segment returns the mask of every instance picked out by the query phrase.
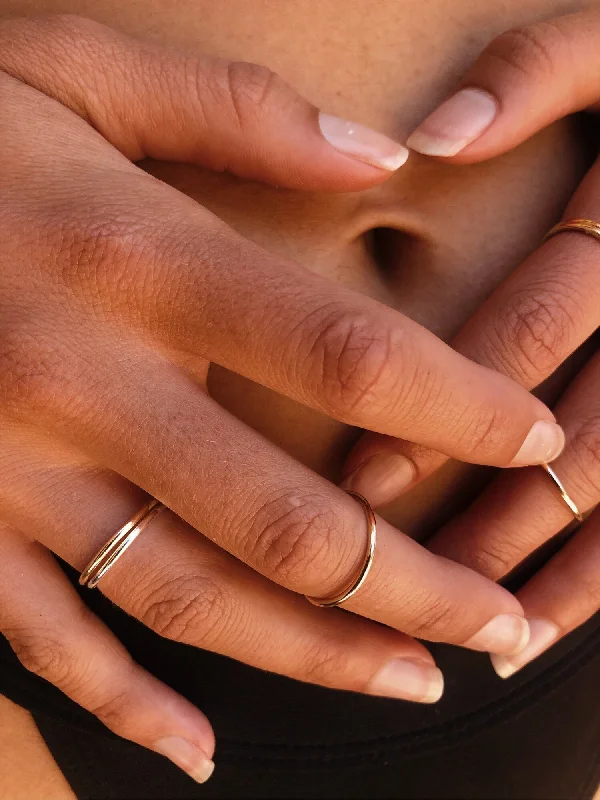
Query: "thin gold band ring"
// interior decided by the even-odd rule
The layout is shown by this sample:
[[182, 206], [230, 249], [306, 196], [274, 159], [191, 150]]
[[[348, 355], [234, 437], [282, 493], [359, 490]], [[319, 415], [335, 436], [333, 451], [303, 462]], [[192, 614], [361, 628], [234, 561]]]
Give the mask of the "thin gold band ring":
[[[600, 241], [600, 223], [590, 219], [584, 218], [577, 218], [565, 221], [559, 223], [550, 229], [544, 238], [544, 242], [561, 232], [577, 232], [582, 233]], [[541, 464], [542, 467], [552, 480], [559, 491], [564, 502], [578, 522], [582, 522], [584, 518], [578, 507], [566, 490], [563, 484], [551, 466], [547, 464]]]
[[154, 498], [147, 503], [117, 531], [92, 559], [80, 575], [79, 584], [93, 589], [107, 572], [119, 559], [151, 521], [167, 507]]
[[327, 598], [318, 598], [306, 596], [306, 599], [312, 604], [319, 607], [328, 608], [338, 606], [352, 597], [361, 587], [364, 583], [370, 571], [374, 557], [376, 545], [376, 535], [377, 529], [375, 513], [367, 500], [361, 495], [355, 492], [347, 491], [347, 494], [356, 499], [363, 507], [367, 521], [368, 533], [368, 539], [365, 559], [358, 575], [349, 586], [334, 596]]
[[558, 489], [563, 500], [575, 518], [579, 522], [583, 522], [584, 517], [566, 490], [562, 482], [549, 464], [544, 463], [540, 465], [550, 477]]
[[578, 218], [559, 223], [551, 228], [542, 241], [545, 242], [557, 234], [563, 232], [579, 232], [594, 238], [600, 240], [600, 223], [594, 221], [589, 219], [582, 218]]

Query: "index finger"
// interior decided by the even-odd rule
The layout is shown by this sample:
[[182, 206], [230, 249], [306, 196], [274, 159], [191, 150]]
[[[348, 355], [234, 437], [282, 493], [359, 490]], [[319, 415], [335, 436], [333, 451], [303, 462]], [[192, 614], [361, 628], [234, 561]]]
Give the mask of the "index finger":
[[598, 67], [598, 48], [600, 41], [600, 13], [596, 9], [557, 17], [505, 32], [490, 43], [466, 74], [457, 90], [424, 120], [408, 139], [408, 146], [422, 154], [451, 158], [458, 163], [473, 163], [494, 157], [510, 150], [557, 119], [584, 109], [597, 110], [600, 96], [600, 71]]
[[[465, 358], [420, 325], [395, 310], [270, 253], [238, 235], [196, 204], [185, 204], [175, 192], [167, 197], [161, 186], [149, 230], [147, 218], [139, 221], [143, 243], [135, 250], [148, 260], [148, 270], [139, 269], [139, 258], [132, 266], [131, 290], [112, 300], [127, 314], [143, 300], [145, 323], [176, 349], [194, 353], [343, 422], [395, 437], [404, 437], [464, 461], [499, 466], [533, 464], [554, 459], [563, 447], [563, 437], [551, 411], [544, 404], [505, 377]], [[105, 269], [113, 273], [115, 261], [131, 260], [131, 233], [122, 253], [112, 253]], [[151, 197], [145, 179], [143, 205], [144, 217]], [[178, 208], [178, 220], [173, 219], [173, 209]], [[132, 196], [131, 180], [126, 191]], [[147, 281], [148, 272], [157, 278]]]

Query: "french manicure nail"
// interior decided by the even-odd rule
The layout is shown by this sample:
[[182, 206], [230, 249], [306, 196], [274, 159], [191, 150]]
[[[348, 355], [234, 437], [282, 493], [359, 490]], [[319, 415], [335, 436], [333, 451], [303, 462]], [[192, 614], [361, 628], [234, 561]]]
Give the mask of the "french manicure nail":
[[197, 747], [184, 738], [172, 736], [163, 738], [154, 743], [154, 749], [159, 753], [169, 759], [177, 766], [184, 771], [198, 783], [206, 782], [214, 770], [214, 763]]
[[443, 675], [439, 669], [429, 663], [416, 659], [398, 658], [392, 660], [379, 670], [371, 681], [368, 690], [369, 694], [394, 698], [423, 703], [435, 703], [440, 699], [443, 693], [444, 685]]
[[466, 642], [464, 646], [477, 650], [498, 654], [511, 655], [521, 652], [527, 646], [530, 635], [528, 622], [525, 618], [516, 614], [503, 614], [495, 617], [491, 620]]
[[403, 165], [408, 157], [409, 151], [403, 146], [384, 135], [362, 125], [321, 112], [319, 112], [319, 125], [322, 135], [333, 147], [347, 155], [365, 163], [393, 172]]
[[565, 435], [560, 425], [547, 421], [538, 421], [533, 425], [521, 447], [509, 466], [525, 466], [551, 462], [559, 456], [565, 445]]
[[492, 666], [500, 677], [506, 679], [544, 652], [560, 636], [560, 630], [558, 626], [549, 621], [541, 619], [529, 619], [530, 638], [526, 647], [519, 654], [510, 656], [504, 655], [491, 655]]
[[455, 155], [481, 135], [489, 126], [497, 115], [498, 107], [496, 100], [489, 93], [476, 89], [470, 88], [461, 90], [440, 105], [411, 135], [406, 142], [408, 147], [422, 154], [447, 157]]
[[411, 461], [403, 456], [395, 454], [378, 454], [373, 456], [361, 465], [342, 482], [341, 488], [355, 491], [362, 495], [376, 508], [396, 498], [414, 481], [416, 475], [414, 467]]

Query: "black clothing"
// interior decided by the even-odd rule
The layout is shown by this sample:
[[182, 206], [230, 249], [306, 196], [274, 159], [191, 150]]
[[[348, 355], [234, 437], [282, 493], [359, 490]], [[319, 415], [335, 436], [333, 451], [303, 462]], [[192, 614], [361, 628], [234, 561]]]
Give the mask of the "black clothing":
[[138, 662], [186, 696], [207, 714], [216, 732], [215, 774], [204, 786], [197, 785], [165, 759], [117, 737], [53, 687], [22, 669], [5, 640], [0, 637], [0, 692], [31, 711], [46, 742], [80, 800], [178, 800], [182, 798], [408, 798], [451, 800], [567, 800], [592, 797], [600, 781], [600, 614], [508, 681], [497, 678], [487, 656], [446, 646], [431, 647], [446, 678], [446, 691], [441, 703], [428, 706], [325, 689], [256, 670], [225, 658], [161, 639], [109, 603], [99, 592], [82, 591], [85, 601], [117, 634]]

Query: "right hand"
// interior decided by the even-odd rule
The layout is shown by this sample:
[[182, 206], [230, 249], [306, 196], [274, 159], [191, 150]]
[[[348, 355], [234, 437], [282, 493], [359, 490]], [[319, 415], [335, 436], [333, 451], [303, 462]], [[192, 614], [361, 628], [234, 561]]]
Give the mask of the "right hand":
[[[358, 191], [385, 179], [384, 165], [397, 164], [401, 148], [369, 131], [369, 151], [359, 150], [355, 138], [332, 147], [319, 132], [317, 111], [264, 68], [177, 55], [133, 40], [85, 19], [61, 17], [0, 24], [0, 398], [0, 440], [2, 449], [0, 627], [26, 666], [47, 678], [122, 736], [165, 753], [198, 778], [206, 776], [214, 744], [208, 722], [194, 707], [133, 664], [109, 631], [89, 615], [54, 563], [49, 550], [80, 569], [117, 528], [142, 505], [147, 491], [173, 510], [161, 516], [103, 580], [100, 588], [114, 602], [162, 635], [231, 656], [254, 666], [332, 687], [423, 701], [438, 699], [442, 681], [429, 653], [411, 635], [499, 653], [515, 652], [526, 633], [522, 607], [504, 588], [428, 552], [381, 520], [374, 568], [365, 587], [346, 605], [355, 615], [313, 608], [299, 594], [328, 596], [346, 582], [362, 559], [365, 543], [364, 513], [354, 500], [277, 449], [223, 410], [207, 395], [205, 378], [211, 361], [352, 425], [415, 441], [462, 460], [501, 466], [546, 461], [561, 448], [562, 436], [549, 409], [513, 382], [460, 356], [423, 328], [394, 311], [276, 257], [243, 239], [201, 206], [134, 166], [143, 157], [191, 162], [292, 188]], [[538, 449], [522, 447], [534, 425], [546, 432]]]

